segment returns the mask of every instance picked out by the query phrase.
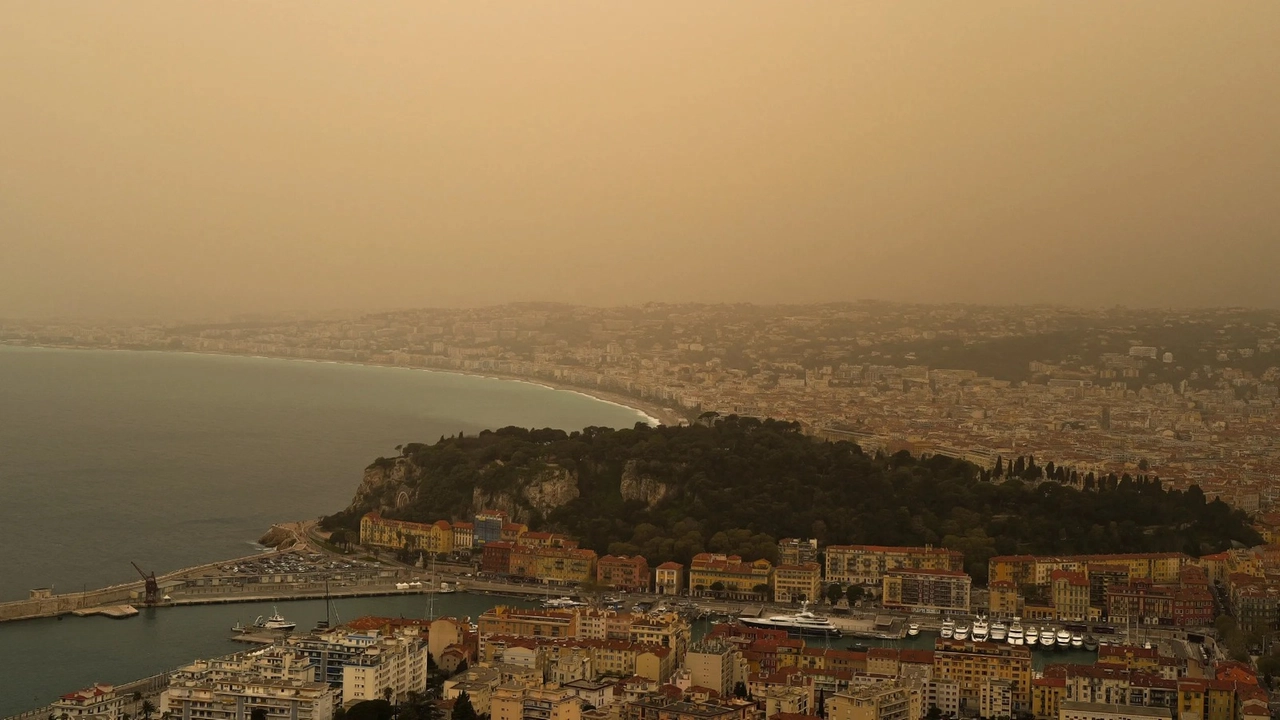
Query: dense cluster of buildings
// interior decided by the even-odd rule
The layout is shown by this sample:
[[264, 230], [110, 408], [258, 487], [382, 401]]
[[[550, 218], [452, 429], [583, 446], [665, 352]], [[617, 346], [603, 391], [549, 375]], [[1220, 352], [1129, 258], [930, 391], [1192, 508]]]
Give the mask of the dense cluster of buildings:
[[1199, 627], [1210, 626], [1218, 613], [1210, 578], [1222, 574], [1213, 556], [1197, 560], [1180, 553], [1137, 553], [1125, 554], [1061, 556], [996, 556], [989, 560], [988, 581], [991, 614], [999, 617], [1020, 616], [1028, 619], [1079, 622], [1106, 621], [1117, 624]]
[[[243, 720], [253, 708], [265, 708], [272, 719], [326, 720], [340, 708], [387, 695], [400, 702], [424, 691], [434, 667], [444, 677], [439, 699], [446, 708], [465, 694], [478, 713], [508, 720], [920, 720], [930, 717], [1033, 717], [1039, 720], [1258, 720], [1269, 717], [1268, 697], [1253, 669], [1240, 663], [1164, 653], [1162, 646], [1113, 644], [1101, 646], [1096, 665], [1050, 664], [1036, 671], [1029, 646], [938, 638], [928, 650], [885, 647], [838, 649], [794, 637], [781, 630], [720, 623], [698, 638], [688, 620], [673, 611], [629, 612], [602, 608], [536, 609], [497, 606], [481, 614], [474, 624], [453, 619], [362, 618], [340, 627], [293, 636], [273, 646], [220, 659], [196, 662], [171, 674], [158, 711], [184, 719]], [[67, 716], [120, 720], [125, 701], [107, 685], [64, 696], [61, 707], [80, 709]], [[1162, 576], [1165, 558], [1111, 557]], [[881, 583], [920, 573], [946, 575], [957, 571], [886, 568]], [[1002, 558], [991, 561], [1004, 566], [1026, 568], [1025, 561]], [[1050, 584], [1064, 572], [1083, 572], [1059, 568], [1047, 570]], [[1091, 564], [1092, 558], [1055, 558], [1051, 561]]]

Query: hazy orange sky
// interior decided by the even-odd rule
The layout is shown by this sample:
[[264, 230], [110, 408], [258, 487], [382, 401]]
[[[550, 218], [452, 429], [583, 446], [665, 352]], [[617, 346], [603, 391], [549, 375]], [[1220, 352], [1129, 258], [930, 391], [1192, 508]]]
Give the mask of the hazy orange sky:
[[991, 2], [424, 2], [186, 2], [10, 0], [0, 8], [0, 316], [107, 315], [191, 316], [261, 310], [469, 305], [533, 299], [603, 304], [649, 301], [815, 301], [869, 298], [921, 301], [1280, 305], [1280, 1]]

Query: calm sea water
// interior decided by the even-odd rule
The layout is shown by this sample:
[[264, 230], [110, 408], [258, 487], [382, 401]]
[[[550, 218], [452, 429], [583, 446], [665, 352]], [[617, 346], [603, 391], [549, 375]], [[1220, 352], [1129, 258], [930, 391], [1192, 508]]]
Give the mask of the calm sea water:
[[[67, 592], [136, 578], [129, 561], [158, 572], [248, 554], [273, 521], [313, 518], [348, 504], [368, 462], [403, 443], [509, 425], [573, 428], [591, 425], [628, 427], [644, 417], [633, 410], [536, 385], [451, 374], [348, 365], [188, 354], [0, 348], [0, 600], [18, 599], [37, 586]], [[0, 718], [97, 680], [120, 681], [157, 672], [197, 657], [232, 650], [222, 629], [262, 611], [231, 606], [182, 610], [119, 623], [97, 619], [0, 624]]]
[[252, 543], [276, 521], [312, 518], [341, 509], [350, 501], [365, 466], [378, 455], [394, 454], [397, 444], [509, 425], [574, 428], [590, 425], [631, 426], [641, 417], [637, 412], [575, 394], [522, 383], [451, 374], [363, 366], [189, 354], [29, 349], [0, 346], [0, 524], [5, 542], [0, 550], [0, 600], [23, 598], [30, 588], [51, 586], [66, 592], [135, 578], [130, 561], [159, 572], [252, 552]]

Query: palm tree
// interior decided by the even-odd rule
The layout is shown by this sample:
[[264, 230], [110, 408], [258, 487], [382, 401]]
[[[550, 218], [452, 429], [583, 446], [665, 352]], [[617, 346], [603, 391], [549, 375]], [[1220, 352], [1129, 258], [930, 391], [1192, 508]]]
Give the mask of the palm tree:
[[144, 720], [150, 720], [151, 714], [155, 712], [157, 708], [150, 700], [143, 700], [140, 709]]

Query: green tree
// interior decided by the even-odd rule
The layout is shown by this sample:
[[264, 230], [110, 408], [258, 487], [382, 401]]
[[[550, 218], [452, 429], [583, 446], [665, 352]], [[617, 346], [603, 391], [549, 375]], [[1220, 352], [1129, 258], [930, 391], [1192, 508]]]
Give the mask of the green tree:
[[712, 592], [718, 596], [725, 591], [725, 586], [723, 582], [719, 581], [716, 581], [711, 584], [710, 589]]
[[753, 592], [757, 595], [768, 598], [771, 588], [767, 583], [761, 583], [753, 586]]
[[141, 711], [142, 715], [145, 720], [150, 720], [151, 716], [157, 709], [153, 702], [150, 700], [143, 700], [141, 704]]
[[851, 605], [861, 600], [865, 596], [865, 592], [864, 588], [856, 584], [851, 584], [847, 589], [846, 596]]
[[829, 603], [834, 605], [836, 603], [845, 595], [845, 591], [841, 588], [839, 584], [833, 583], [826, 587], [826, 597]]
[[460, 693], [455, 700], [451, 716], [451, 720], [479, 720], [479, 717], [468, 695], [465, 691]]

